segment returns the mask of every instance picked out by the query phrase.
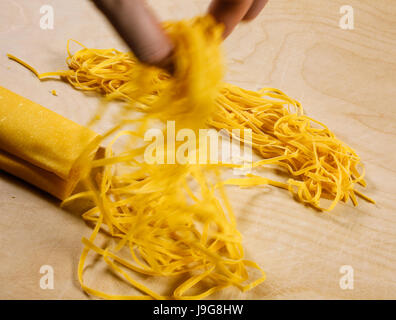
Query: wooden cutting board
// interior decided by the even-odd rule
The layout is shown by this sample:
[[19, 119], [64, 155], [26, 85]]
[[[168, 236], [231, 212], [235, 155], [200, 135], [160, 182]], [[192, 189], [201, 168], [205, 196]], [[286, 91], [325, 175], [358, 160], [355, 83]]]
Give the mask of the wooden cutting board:
[[[251, 23], [241, 25], [224, 44], [228, 67], [227, 80], [248, 89], [257, 89], [263, 86], [279, 88], [301, 102], [309, 115], [325, 123], [342, 139], [355, 149], [366, 165], [368, 187], [364, 192], [378, 202], [374, 205], [361, 201], [356, 209], [350, 204], [340, 204], [332, 213], [319, 213], [294, 201], [288, 192], [270, 187], [242, 190], [230, 187], [229, 194], [237, 214], [239, 228], [243, 235], [247, 258], [257, 261], [267, 273], [267, 281], [245, 295], [231, 288], [218, 294], [213, 298], [260, 299], [396, 299], [396, 106], [396, 29], [395, 25], [396, 5], [393, 0], [349, 0], [348, 4], [354, 8], [354, 30], [343, 30], [339, 25], [343, 1], [311, 0], [290, 1], [284, 0], [271, 0], [260, 17]], [[81, 237], [90, 235], [90, 228], [83, 222], [78, 213], [60, 209], [56, 200], [4, 172], [0, 172], [0, 299], [49, 299], [87, 299], [76, 278], [77, 263], [82, 249]], [[105, 20], [87, 0], [45, 1], [54, 8], [54, 29], [40, 29], [42, 0], [2, 0], [0, 4], [0, 84], [81, 124], [85, 124], [98, 105], [97, 97], [84, 94], [59, 81], [39, 81], [27, 70], [7, 59], [6, 53], [11, 53], [29, 62], [41, 72], [65, 68], [66, 40], [72, 37], [90, 47], [127, 49]], [[179, 19], [203, 13], [209, 0], [152, 0], [151, 4], [162, 19]], [[132, 293], [127, 285], [108, 276], [100, 277], [100, 270], [89, 268], [87, 272], [87, 282], [98, 288], [115, 293]], [[50, 265], [54, 273], [54, 289], [40, 288], [40, 267]], [[353, 269], [353, 289], [340, 286], [342, 266]], [[56, 90], [58, 96], [51, 95], [51, 90]]]

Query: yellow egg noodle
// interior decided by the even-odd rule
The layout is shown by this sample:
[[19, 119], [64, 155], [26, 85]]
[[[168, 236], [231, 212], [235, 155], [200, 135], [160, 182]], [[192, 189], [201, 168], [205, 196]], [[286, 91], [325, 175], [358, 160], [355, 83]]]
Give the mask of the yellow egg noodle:
[[[356, 205], [356, 195], [373, 202], [354, 188], [356, 184], [366, 185], [359, 170], [360, 160], [353, 150], [337, 138], [326, 126], [304, 115], [301, 105], [277, 89], [265, 88], [255, 92], [222, 82], [221, 26], [216, 25], [210, 17], [199, 17], [194, 19], [163, 24], [175, 45], [173, 73], [139, 63], [133, 55], [113, 49], [91, 49], [85, 47], [73, 54], [68, 50], [67, 62], [70, 70], [39, 74], [35, 69], [13, 56], [8, 55], [34, 72], [40, 79], [56, 76], [68, 81], [75, 89], [100, 92], [109, 100], [122, 100], [128, 102], [127, 108], [144, 112], [140, 118], [125, 119], [102, 137], [106, 138], [113, 134], [113, 141], [106, 147], [104, 158], [91, 161], [91, 169], [102, 168], [100, 172], [85, 181], [88, 191], [72, 195], [65, 203], [84, 197], [94, 199], [96, 206], [82, 215], [84, 219], [96, 224], [90, 239], [83, 239], [84, 247], [77, 274], [85, 292], [104, 298], [149, 299], [193, 299], [202, 298], [231, 285], [246, 291], [265, 280], [265, 274], [255, 263], [244, 259], [241, 236], [236, 227], [235, 218], [223, 187], [225, 185], [251, 186], [268, 184], [287, 189], [299, 200], [316, 208], [331, 211], [338, 202], [351, 200]], [[142, 159], [146, 144], [143, 140], [144, 132], [158, 119], [162, 121], [175, 120], [177, 128], [190, 128], [196, 132], [208, 125], [218, 129], [253, 129], [253, 148], [264, 158], [252, 165], [257, 168], [275, 163], [289, 173], [290, 179], [284, 183], [253, 175], [221, 181], [217, 166], [166, 164], [148, 164]], [[145, 295], [127, 297], [107, 294], [90, 288], [83, 281], [84, 264], [90, 250], [100, 254], [108, 266]], [[151, 276], [189, 275], [188, 279], [174, 289], [170, 295], [158, 294], [133, 278], [127, 270]], [[117, 244], [103, 249], [94, 242], [101, 228], [119, 240]], [[263, 274], [256, 280], [246, 285], [249, 278], [247, 267], [260, 270]], [[126, 137], [128, 141], [122, 152], [116, 153], [112, 147]], [[320, 198], [333, 200], [329, 207], [323, 208], [320, 204]], [[203, 293], [185, 293], [194, 287], [204, 287]], [[128, 261], [120, 252], [128, 251], [134, 262]], [[199, 186], [198, 194], [191, 185]], [[244, 142], [244, 136], [237, 137]]]

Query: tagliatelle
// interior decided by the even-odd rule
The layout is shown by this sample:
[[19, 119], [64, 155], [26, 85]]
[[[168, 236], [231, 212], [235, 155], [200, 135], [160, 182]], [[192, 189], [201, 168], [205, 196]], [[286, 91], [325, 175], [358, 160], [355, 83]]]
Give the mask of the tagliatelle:
[[[354, 205], [358, 205], [355, 195], [362, 195], [355, 188], [356, 183], [365, 186], [364, 175], [364, 169], [359, 157], [354, 150], [340, 140], [323, 124], [305, 115], [300, 104], [279, 90], [272, 88], [264, 88], [257, 92], [249, 91], [227, 84], [222, 88], [222, 93], [218, 99], [218, 108], [208, 123], [218, 129], [225, 128], [230, 131], [236, 128], [248, 128], [252, 130], [252, 141], [253, 147], [264, 159], [252, 165], [258, 167], [270, 164], [275, 164], [285, 169], [291, 175], [287, 182], [289, 191], [299, 200], [321, 210], [330, 211], [341, 201], [347, 202], [351, 198]], [[331, 204], [326, 208], [319, 203], [322, 198], [332, 200]], [[256, 186], [257, 178], [248, 178], [244, 185], [251, 181]], [[364, 196], [362, 198], [373, 203], [372, 199]], [[286, 187], [282, 183], [281, 188]]]
[[[221, 185], [217, 189], [220, 195], [220, 201], [215, 195], [215, 184], [209, 181], [210, 172], [217, 176], [213, 169], [197, 165], [163, 164], [147, 164], [142, 157], [147, 143], [142, 139], [152, 119], [174, 120], [178, 128], [188, 127], [198, 133], [216, 107], [215, 99], [222, 76], [220, 46], [222, 29], [207, 18], [199, 18], [191, 21], [183, 21], [170, 24], [167, 28], [175, 44], [175, 72], [173, 77], [167, 76], [166, 84], [161, 82], [161, 97], [153, 99], [150, 92], [145, 90], [152, 81], [152, 74], [159, 71], [136, 63], [136, 72], [132, 75], [141, 85], [132, 90], [136, 100], [142, 102], [150, 101], [150, 108], [142, 118], [134, 120], [124, 120], [103, 137], [114, 134], [113, 139], [106, 148], [104, 158], [92, 161], [91, 168], [102, 168], [102, 172], [92, 180], [86, 180], [88, 192], [76, 194], [64, 202], [72, 201], [79, 197], [91, 197], [97, 205], [83, 215], [84, 219], [97, 223], [90, 239], [82, 239], [85, 246], [79, 265], [78, 276], [83, 289], [90, 294], [111, 299], [200, 299], [230, 286], [235, 286], [243, 290], [248, 290], [265, 280], [265, 274], [255, 263], [245, 260], [241, 236], [236, 227], [235, 218]], [[126, 296], [112, 295], [89, 288], [83, 281], [84, 263], [90, 250], [102, 256], [109, 267], [145, 296]], [[171, 294], [160, 294], [133, 278], [133, 272], [153, 276], [189, 276], [186, 280], [173, 289]], [[101, 248], [93, 243], [101, 227], [120, 240], [114, 247]], [[129, 139], [121, 154], [115, 154], [112, 147], [125, 136]], [[248, 268], [257, 269], [262, 275], [249, 284]], [[123, 250], [129, 252], [132, 262], [122, 257]], [[193, 192], [192, 184], [199, 188]], [[208, 50], [197, 50], [204, 46]], [[131, 124], [134, 129], [126, 129]]]
[[[143, 141], [143, 137], [152, 120], [175, 120], [176, 128], [189, 128], [196, 133], [203, 128], [216, 107], [215, 99], [219, 91], [223, 74], [220, 47], [222, 39], [222, 28], [214, 23], [210, 17], [167, 24], [166, 28], [175, 44], [174, 75], [131, 61], [135, 65], [133, 73], [125, 75], [125, 79], [133, 79], [137, 85], [128, 89], [128, 96], [132, 96], [137, 103], [133, 105], [146, 113], [143, 117], [133, 120], [124, 120], [106, 133], [102, 138], [114, 137], [105, 149], [103, 158], [88, 163], [93, 172], [84, 181], [88, 190], [74, 195], [64, 201], [63, 205], [81, 198], [91, 198], [97, 205], [82, 215], [84, 219], [96, 225], [89, 239], [83, 239], [84, 247], [78, 269], [78, 278], [82, 287], [87, 293], [108, 299], [200, 299], [233, 285], [245, 292], [265, 280], [265, 274], [257, 264], [244, 259], [241, 235], [237, 229], [234, 215], [216, 171], [209, 166], [170, 164], [147, 164], [142, 157], [148, 143]], [[84, 266], [90, 250], [100, 255], [111, 270], [117, 273], [144, 295], [123, 296], [106, 293], [93, 289], [84, 282]], [[133, 273], [159, 277], [164, 276], [169, 277], [182, 276], [187, 278], [169, 293], [161, 294], [134, 278]], [[100, 230], [106, 231], [120, 241], [115, 245], [103, 249], [94, 243]], [[114, 145], [125, 138], [129, 141], [118, 155], [113, 149]], [[38, 74], [36, 70], [15, 57], [8, 55], [30, 69], [40, 78], [55, 73]], [[260, 275], [256, 280], [248, 282], [249, 278], [248, 269], [258, 270]], [[124, 70], [113, 61], [114, 71], [111, 77]], [[88, 89], [87, 83], [82, 84], [77, 77], [74, 85]], [[108, 87], [113, 88], [119, 84], [118, 80], [109, 80]], [[94, 175], [93, 170], [102, 169]], [[130, 259], [124, 256], [129, 253]]]
[[[278, 89], [264, 88], [256, 92], [243, 89], [227, 83], [221, 83], [216, 93], [216, 108], [206, 123], [218, 129], [252, 129], [253, 149], [265, 159], [256, 163], [254, 168], [274, 163], [290, 173], [290, 178], [287, 182], [289, 191], [299, 200], [321, 210], [331, 211], [339, 201], [347, 202], [350, 198], [356, 206], [356, 195], [361, 196], [361, 192], [357, 191], [355, 186], [359, 184], [365, 187], [364, 170], [359, 157], [354, 150], [340, 140], [323, 124], [306, 116], [299, 102], [289, 97]], [[57, 75], [65, 79], [74, 87], [81, 90], [97, 91], [105, 95], [110, 100], [118, 99], [137, 102], [134, 106], [148, 112], [158, 109], [158, 100], [167, 89], [171, 78], [166, 71], [141, 65], [131, 53], [126, 53], [113, 49], [92, 49], [84, 47], [72, 55], [69, 49], [69, 41], [67, 62], [71, 70], [40, 74], [28, 66], [40, 78]], [[205, 68], [205, 60], [193, 67], [195, 71], [190, 69], [191, 78], [198, 68]], [[331, 204], [326, 208], [319, 203], [322, 198], [332, 200]], [[141, 80], [141, 68], [148, 70], [143, 83]], [[200, 47], [190, 49], [208, 52], [213, 49]], [[372, 199], [362, 196], [365, 200], [375, 203]], [[242, 184], [247, 185], [249, 180], [256, 184], [249, 178]]]
[[[253, 186], [267, 184], [290, 190], [299, 200], [320, 209], [332, 210], [339, 200], [347, 201], [349, 196], [356, 205], [356, 195], [362, 195], [353, 188], [356, 183], [364, 184], [363, 175], [357, 171], [360, 160], [353, 150], [337, 139], [327, 128], [304, 115], [300, 104], [277, 89], [265, 88], [256, 93], [222, 82], [221, 39], [222, 28], [214, 23], [210, 17], [200, 17], [192, 20], [167, 23], [163, 26], [175, 44], [174, 74], [139, 63], [133, 55], [112, 49], [92, 49], [84, 47], [72, 55], [68, 49], [69, 56], [67, 60], [70, 70], [41, 74], [15, 57], [8, 56], [30, 68], [40, 79], [50, 76], [60, 76], [78, 90], [102, 92], [109, 100], [120, 99], [128, 102], [127, 108], [145, 112], [143, 117], [133, 120], [124, 120], [103, 136], [116, 135], [106, 148], [104, 158], [92, 161], [91, 168], [102, 168], [102, 172], [85, 181], [89, 191], [74, 195], [64, 202], [89, 197], [95, 201], [96, 206], [83, 215], [83, 219], [96, 223], [90, 239], [82, 239], [85, 246], [79, 265], [78, 277], [85, 292], [104, 298], [147, 299], [193, 299], [202, 298], [232, 285], [246, 291], [264, 281], [265, 275], [255, 263], [244, 259], [241, 236], [236, 227], [235, 219], [223, 185]], [[250, 128], [253, 132], [253, 147], [264, 159], [253, 164], [257, 168], [270, 164], [278, 164], [292, 176], [285, 184], [253, 175], [244, 178], [221, 181], [216, 168], [201, 165], [159, 164], [149, 165], [142, 157], [146, 145], [142, 137], [153, 119], [175, 120], [177, 128], [189, 128], [196, 132], [207, 125], [227, 130]], [[100, 255], [110, 268], [145, 295], [121, 297], [89, 288], [83, 281], [84, 264], [90, 251]], [[188, 275], [188, 279], [174, 289], [170, 295], [158, 293], [132, 278], [133, 272], [153, 276], [167, 276]], [[102, 228], [119, 240], [116, 246], [103, 249], [95, 244], [95, 239]], [[263, 275], [249, 284], [244, 283], [249, 279], [247, 268], [258, 269]], [[115, 153], [113, 146], [126, 136], [129, 140], [121, 153]], [[322, 197], [333, 201], [329, 208], [322, 208], [319, 202]], [[185, 294], [198, 285], [202, 293]], [[132, 258], [132, 263], [122, 256], [126, 250]]]

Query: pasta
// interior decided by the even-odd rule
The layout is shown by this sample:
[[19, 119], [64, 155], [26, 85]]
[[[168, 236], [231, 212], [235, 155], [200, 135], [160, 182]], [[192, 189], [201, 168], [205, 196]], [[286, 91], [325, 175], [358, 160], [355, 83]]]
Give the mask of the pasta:
[[[364, 167], [355, 151], [336, 137], [334, 133], [322, 123], [306, 116], [300, 103], [279, 90], [272, 88], [264, 88], [256, 92], [243, 89], [227, 83], [221, 83], [217, 93], [215, 110], [207, 120], [207, 124], [219, 130], [226, 129], [230, 132], [234, 129], [251, 129], [253, 133], [253, 149], [265, 159], [255, 164], [256, 168], [274, 163], [290, 175], [287, 189], [300, 201], [322, 211], [332, 211], [339, 201], [346, 202], [350, 199], [354, 205], [357, 205], [356, 195], [374, 204], [375, 201], [365, 196], [356, 189], [356, 185], [366, 186], [364, 178]], [[167, 89], [171, 77], [165, 70], [153, 69], [145, 76], [145, 85], [138, 78], [140, 66], [133, 55], [113, 49], [90, 49], [85, 47], [71, 55], [69, 48], [69, 43], [67, 60], [70, 70], [40, 74], [34, 71], [41, 79], [50, 76], [61, 76], [74, 87], [81, 90], [96, 91], [105, 95], [108, 100], [118, 99], [135, 103], [135, 108], [142, 109], [146, 112], [154, 110], [157, 101]], [[320, 199], [332, 200], [326, 208], [321, 204]], [[202, 67], [203, 62], [193, 67], [197, 69]], [[253, 185], [257, 184], [249, 177]]]
[[[107, 299], [201, 299], [227, 287], [234, 286], [245, 292], [265, 280], [265, 274], [257, 264], [244, 258], [241, 235], [237, 229], [234, 215], [221, 183], [216, 187], [215, 181], [219, 182], [219, 173], [213, 168], [198, 165], [162, 164], [147, 164], [142, 157], [147, 144], [142, 138], [152, 120], [175, 120], [177, 127], [187, 127], [197, 132], [203, 126], [215, 107], [215, 98], [222, 75], [220, 47], [222, 29], [207, 18], [198, 18], [191, 21], [176, 22], [168, 25], [167, 29], [176, 45], [174, 77], [167, 76], [166, 83], [159, 82], [153, 85], [160, 86], [162, 92], [159, 98], [148, 85], [153, 84], [153, 75], [158, 75], [158, 70], [136, 63], [136, 69], [133, 75], [139, 85], [130, 88], [130, 93], [142, 104], [151, 101], [149, 109], [142, 109], [146, 114], [135, 120], [125, 119], [102, 137], [115, 136], [106, 148], [104, 158], [92, 161], [91, 168], [102, 168], [102, 172], [92, 179], [85, 180], [88, 192], [79, 193], [65, 200], [64, 205], [81, 197], [90, 197], [97, 205], [83, 215], [83, 219], [96, 223], [90, 239], [82, 239], [85, 246], [79, 263], [78, 276], [83, 289], [90, 294]], [[100, 255], [112, 271], [116, 272], [143, 295], [122, 296], [101, 292], [86, 285], [83, 278], [85, 260], [90, 250]], [[134, 278], [133, 273], [162, 277], [188, 276], [186, 280], [171, 290], [171, 294], [160, 294]], [[94, 243], [100, 229], [105, 230], [118, 240], [117, 244], [103, 249]], [[128, 142], [119, 155], [114, 152], [113, 146], [124, 137], [129, 137]], [[248, 283], [249, 277], [248, 269], [256, 269], [261, 273], [257, 279]], [[123, 258], [122, 251], [129, 253], [130, 259]], [[127, 125], [133, 125], [133, 129], [127, 129]], [[208, 50], [197, 50], [203, 47]]]
[[[332, 210], [338, 202], [351, 200], [356, 205], [356, 195], [372, 201], [354, 188], [356, 184], [365, 185], [363, 172], [359, 171], [360, 159], [352, 149], [341, 141], [323, 124], [306, 116], [300, 104], [279, 90], [272, 88], [263, 88], [256, 93], [222, 82], [223, 72], [221, 45], [222, 28], [214, 23], [210, 17], [199, 17], [191, 20], [166, 23], [165, 28], [175, 45], [173, 73], [139, 63], [133, 55], [113, 49], [93, 49], [84, 47], [73, 54], [68, 50], [68, 70], [39, 74], [36, 70], [14, 56], [8, 56], [26, 66], [40, 78], [59, 76], [78, 90], [99, 92], [109, 100], [126, 100], [125, 110], [141, 111], [143, 115], [138, 118], [125, 118], [102, 137], [114, 137], [106, 148], [104, 157], [89, 162], [90, 169], [100, 168], [101, 172], [84, 180], [88, 191], [75, 194], [64, 201], [63, 205], [80, 198], [91, 198], [96, 206], [82, 215], [84, 219], [95, 224], [94, 230], [89, 239], [83, 238], [84, 247], [78, 270], [79, 281], [86, 292], [106, 299], [196, 299], [206, 297], [229, 286], [234, 286], [244, 291], [252, 288], [265, 280], [265, 274], [257, 264], [244, 258], [241, 234], [237, 231], [236, 222], [223, 185], [235, 185], [243, 187], [267, 184], [289, 190], [300, 201], [321, 210]], [[256, 170], [267, 165], [277, 165], [291, 175], [287, 182], [274, 181], [254, 174], [222, 181], [219, 169], [225, 163], [216, 166], [187, 164], [147, 164], [142, 156], [148, 143], [143, 140], [144, 133], [155, 120], [165, 121], [174, 120], [178, 128], [189, 128], [195, 132], [208, 126], [218, 129], [252, 129], [253, 135], [252, 146], [263, 159], [251, 164]], [[110, 269], [119, 274], [143, 295], [122, 296], [101, 292], [86, 285], [83, 278], [85, 262], [90, 251], [101, 256]], [[172, 290], [170, 295], [158, 293], [134, 278], [134, 273], [152, 276], [167, 276], [188, 275], [187, 279]], [[94, 243], [101, 229], [107, 232], [118, 242], [103, 249]], [[260, 270], [261, 275], [249, 284], [248, 268]], [[114, 145], [126, 138], [127, 142], [120, 152], [115, 151]], [[324, 198], [332, 201], [328, 207], [323, 207], [319, 201]], [[192, 288], [203, 287], [200, 292], [189, 293]], [[123, 258], [126, 250], [132, 259]], [[248, 142], [242, 134], [238, 139]]]
[[87, 171], [87, 161], [95, 152], [98, 146], [99, 135], [89, 129], [79, 125], [7, 89], [0, 86], [0, 168], [19, 177], [44, 190], [62, 200], [69, 196], [80, 179]]

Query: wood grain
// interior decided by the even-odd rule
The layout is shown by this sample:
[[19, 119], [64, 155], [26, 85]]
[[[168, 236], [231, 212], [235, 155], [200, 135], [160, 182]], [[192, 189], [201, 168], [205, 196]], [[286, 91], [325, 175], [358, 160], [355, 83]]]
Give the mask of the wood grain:
[[[355, 149], [366, 165], [368, 186], [365, 193], [377, 201], [376, 206], [361, 201], [356, 209], [350, 204], [341, 204], [332, 213], [319, 213], [294, 201], [286, 191], [273, 188], [240, 189], [230, 188], [229, 193], [237, 215], [239, 228], [243, 235], [247, 257], [259, 263], [267, 271], [267, 282], [244, 295], [234, 288], [219, 293], [213, 298], [261, 299], [396, 299], [396, 107], [396, 29], [394, 21], [396, 5], [392, 0], [349, 0], [347, 4], [354, 8], [355, 30], [342, 30], [338, 24], [340, 18], [339, 9], [345, 1], [307, 0], [294, 1], [270, 0], [262, 14], [252, 23], [241, 25], [225, 42], [228, 71], [227, 80], [250, 90], [264, 86], [277, 87], [301, 102], [309, 115], [327, 124], [337, 135]], [[76, 276], [77, 263], [82, 247], [80, 237], [89, 235], [90, 229], [76, 213], [59, 209], [57, 201], [7, 174], [0, 172], [0, 299], [35, 299], [88, 298], [80, 289]], [[97, 98], [71, 89], [67, 84], [55, 81], [40, 82], [28, 71], [7, 59], [5, 53], [11, 53], [28, 61], [42, 72], [65, 68], [65, 46], [68, 38], [74, 38], [91, 47], [127, 49], [99, 13], [86, 0], [45, 1], [55, 8], [54, 30], [41, 30], [39, 26], [39, 9], [43, 2], [38, 0], [5, 0], [0, 2], [0, 84], [84, 125], [97, 106]], [[179, 19], [203, 13], [208, 4], [206, 0], [177, 0], [155, 1], [150, 1], [160, 19]], [[116, 293], [133, 293], [127, 285], [113, 278], [99, 266], [87, 274], [87, 280], [97, 287]], [[55, 273], [55, 289], [43, 290], [39, 287], [41, 265], [52, 265]], [[342, 265], [351, 265], [354, 269], [354, 290], [342, 290], [339, 285], [341, 275], [339, 270]], [[52, 88], [59, 92], [57, 97], [50, 95]], [[161, 285], [152, 279], [151, 285], [155, 288]]]

